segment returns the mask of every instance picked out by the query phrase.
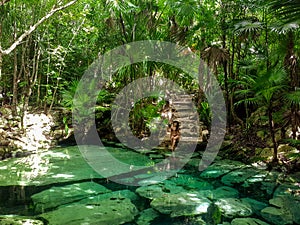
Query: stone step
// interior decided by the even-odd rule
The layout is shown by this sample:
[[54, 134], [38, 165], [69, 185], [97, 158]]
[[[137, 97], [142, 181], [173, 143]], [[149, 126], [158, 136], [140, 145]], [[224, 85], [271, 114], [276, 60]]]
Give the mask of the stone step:
[[[193, 129], [187, 128], [183, 128], [185, 129], [180, 129], [180, 133], [183, 135], [184, 134], [188, 134], [195, 133], [196, 132], [196, 128], [191, 128]], [[198, 132], [202, 131], [201, 130], [200, 128]]]
[[185, 98], [189, 98], [191, 99], [195, 96], [187, 94], [183, 94], [177, 93], [179, 94], [171, 94], [171, 98], [174, 99]]
[[186, 98], [184, 99], [172, 99], [171, 103], [174, 104], [184, 104], [193, 103], [193, 99], [189, 98], [190, 99]]
[[176, 100], [172, 101], [172, 105], [176, 106], [181, 105], [189, 105], [194, 104], [191, 100], [190, 98], [189, 100], [187, 99], [185, 100]]
[[[202, 137], [181, 137], [179, 141], [184, 143], [185, 142], [189, 143], [198, 142], [198, 143], [203, 142], [203, 141]], [[168, 142], [170, 142], [170, 139], [159, 139], [160, 144]]]
[[189, 117], [196, 116], [193, 114], [196, 114], [189, 111], [181, 111], [179, 112], [174, 112], [174, 116], [181, 117]]

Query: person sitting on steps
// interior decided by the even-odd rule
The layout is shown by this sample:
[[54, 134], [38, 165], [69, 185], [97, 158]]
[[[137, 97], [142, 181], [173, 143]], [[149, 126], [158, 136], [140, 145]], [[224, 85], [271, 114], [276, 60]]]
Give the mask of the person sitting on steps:
[[171, 150], [174, 151], [177, 144], [179, 140], [180, 136], [179, 126], [179, 122], [177, 121], [173, 121], [171, 125], [170, 126], [170, 134], [171, 146]]

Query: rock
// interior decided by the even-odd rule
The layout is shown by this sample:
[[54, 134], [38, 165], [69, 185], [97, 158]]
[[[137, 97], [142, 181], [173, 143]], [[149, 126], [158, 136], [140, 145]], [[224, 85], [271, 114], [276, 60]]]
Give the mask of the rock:
[[294, 152], [292, 151], [298, 150], [294, 147], [290, 146], [287, 144], [280, 144], [278, 147], [278, 153], [282, 152], [285, 153]]
[[164, 159], [164, 156], [160, 154], [149, 154], [149, 158], [152, 159]]
[[170, 214], [172, 218], [173, 217], [188, 216], [192, 216], [199, 215], [207, 213], [207, 210], [211, 202], [211, 201], [204, 197], [200, 196], [195, 192], [196, 193], [188, 192], [184, 192], [186, 193], [171, 194], [167, 194], [157, 198], [154, 198], [152, 202], [150, 203], [152, 208], [153, 208], [163, 214]]
[[228, 173], [233, 170], [237, 169], [238, 168], [243, 168], [248, 167], [244, 164], [236, 161], [228, 160], [221, 160], [223, 161], [219, 161], [211, 165], [203, 171], [200, 175], [200, 177], [204, 178], [213, 179], [220, 177]]
[[[58, 143], [56, 138], [62, 138], [64, 135], [59, 136], [52, 135], [52, 128], [56, 125], [55, 120], [51, 115], [47, 115], [43, 113], [32, 112], [34, 113], [26, 112], [21, 120], [20, 116], [12, 116], [11, 110], [0, 106], [0, 112], [1, 116], [0, 121], [0, 133], [5, 132], [5, 136], [0, 134], [0, 144], [5, 140], [5, 145], [9, 146], [12, 150], [17, 149], [21, 149], [25, 151], [34, 152], [40, 149], [48, 149]], [[62, 120], [59, 127], [62, 125]], [[22, 123], [20, 122], [23, 119]]]
[[193, 168], [199, 169], [197, 168], [199, 168], [200, 158], [191, 158], [187, 163], [187, 165]]
[[189, 190], [209, 190], [213, 189], [213, 186], [209, 183], [208, 182], [201, 179], [198, 179], [190, 175], [186, 174], [180, 174], [176, 177], [174, 177], [169, 180], [173, 181], [176, 185], [181, 186], [182, 186], [186, 189]]
[[125, 190], [122, 190], [111, 192], [106, 193], [88, 197], [79, 201], [79, 203], [84, 203], [84, 204], [93, 202], [96, 203], [102, 200], [111, 199], [124, 199], [124, 198], [128, 199], [132, 202], [137, 202], [139, 199], [139, 197], [133, 192], [129, 190], [123, 189]]
[[259, 216], [260, 216], [260, 214], [261, 210], [268, 206], [267, 204], [256, 200], [251, 198], [242, 198], [241, 200], [244, 204], [248, 204], [251, 208], [254, 213]]
[[232, 198], [224, 198], [216, 201], [215, 204], [221, 209], [223, 216], [227, 217], [228, 218], [243, 217], [247, 217], [252, 215], [253, 213], [251, 207], [247, 204], [243, 203], [240, 199]]
[[260, 170], [267, 170], [268, 166], [266, 162], [261, 161], [257, 161], [255, 162], [254, 162], [250, 165], [253, 167]]
[[261, 186], [260, 189], [266, 191], [266, 192], [268, 195], [272, 195], [274, 191], [274, 189], [278, 186], [278, 182], [282, 182], [281, 181], [286, 178], [284, 178], [283, 173], [280, 173], [276, 171], [271, 171], [270, 173], [269, 171], [263, 180], [265, 181], [260, 182]]
[[151, 223], [155, 218], [159, 217], [159, 213], [153, 209], [152, 208], [148, 208], [150, 209], [147, 209], [141, 212], [136, 222], [137, 224], [138, 225], [151, 225]]
[[213, 199], [228, 198], [237, 198], [239, 196], [239, 192], [235, 189], [227, 186], [223, 186], [221, 187], [220, 187], [212, 191], [213, 195]]
[[269, 222], [276, 225], [282, 225], [293, 224], [293, 220], [292, 215], [288, 212], [282, 209], [277, 208], [273, 207], [265, 207], [261, 212], [262, 217]]
[[271, 159], [273, 156], [273, 149], [271, 148], [265, 147], [267, 148], [257, 148], [255, 149], [255, 153], [256, 157], [257, 157], [264, 160]]
[[270, 205], [274, 206], [280, 209], [276, 210], [281, 212], [279, 213], [286, 214], [287, 217], [290, 218], [289, 214], [290, 216], [291, 214], [292, 219], [295, 223], [300, 224], [300, 216], [299, 212], [300, 206], [300, 199], [290, 195], [286, 195], [277, 197], [274, 198], [269, 200]]
[[57, 209], [53, 211], [39, 215], [50, 223], [49, 224], [54, 225], [69, 224], [67, 225], [90, 224], [95, 224], [108, 225], [113, 224], [115, 225], [122, 224], [133, 221], [138, 212], [137, 208], [132, 203], [129, 199], [124, 197], [117, 192], [112, 193], [90, 197], [79, 202], [67, 205], [62, 206]]
[[33, 219], [19, 216], [11, 215], [6, 215], [4, 216], [0, 216], [0, 225], [43, 225], [44, 223], [40, 220]]
[[261, 182], [261, 186], [260, 188], [261, 190], [266, 192], [268, 195], [272, 196], [273, 193], [275, 188], [277, 187], [277, 183], [275, 182]]
[[162, 187], [161, 187], [157, 185], [152, 185], [148, 186], [143, 186], [136, 189], [136, 192], [141, 196], [145, 198], [152, 199], [157, 198], [162, 196], [164, 192], [163, 193]]
[[177, 186], [176, 183], [173, 182], [169, 180], [166, 180], [162, 183], [153, 185], [145, 186], [140, 187], [136, 189], [136, 192], [141, 196], [145, 198], [151, 199], [162, 197], [163, 195], [170, 194], [175, 194], [180, 193], [188, 191], [181, 186]]
[[209, 199], [211, 200], [215, 199], [214, 198], [213, 190], [201, 190], [197, 191], [198, 195]]
[[258, 219], [254, 218], [236, 218], [232, 220], [231, 225], [269, 225], [269, 224]]
[[240, 169], [233, 171], [222, 177], [221, 182], [228, 186], [233, 186], [237, 184], [240, 184], [244, 182], [249, 178], [257, 174], [257, 170], [250, 168], [243, 168], [245, 169]]
[[260, 183], [264, 181], [268, 175], [268, 172], [266, 171], [257, 170], [256, 172], [257, 173], [253, 175], [248, 178], [247, 179], [242, 186], [245, 187], [249, 187], [257, 184], [260, 185]]
[[290, 183], [283, 183], [278, 186], [274, 192], [273, 197], [285, 196], [289, 196], [294, 195], [292, 194], [298, 191], [300, 191], [300, 187], [299, 184], [295, 183], [294, 184]]
[[74, 202], [90, 196], [110, 192], [112, 191], [103, 186], [93, 182], [85, 182], [83, 183], [78, 183], [64, 186], [54, 187], [38, 193], [31, 196], [34, 206], [35, 212], [40, 213], [47, 211], [52, 208], [56, 208], [57, 207], [65, 204]]

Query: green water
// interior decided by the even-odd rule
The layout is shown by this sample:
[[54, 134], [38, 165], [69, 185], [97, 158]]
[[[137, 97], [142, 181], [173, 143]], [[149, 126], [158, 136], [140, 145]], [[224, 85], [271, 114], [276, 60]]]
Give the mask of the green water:
[[[104, 170], [110, 168], [114, 176], [114, 181], [95, 172], [86, 161], [76, 146], [63, 148], [57, 148], [31, 155], [23, 158], [9, 159], [0, 162], [0, 224], [8, 224], [3, 222], [7, 215], [21, 216], [39, 220], [46, 224], [136, 224], [140, 225], [179, 224], [299, 224], [300, 216], [296, 209], [299, 208], [300, 197], [295, 194], [299, 189], [299, 173], [288, 176], [276, 171], [269, 172], [264, 169], [234, 161], [217, 159], [205, 171], [201, 172], [197, 169], [201, 158], [201, 151], [197, 150], [183, 168], [177, 171], [172, 165], [167, 163], [162, 166], [154, 166], [161, 162], [171, 160], [170, 152], [162, 150], [146, 150], [134, 151], [117, 144], [111, 144], [105, 147], [114, 158], [133, 168], [131, 172], [114, 169], [117, 165], [105, 164]], [[147, 186], [130, 186], [130, 182], [137, 184], [154, 183]], [[134, 171], [139, 166], [146, 166], [146, 169]], [[67, 214], [72, 212], [76, 214], [68, 216]], [[85, 215], [84, 210], [90, 210]], [[93, 145], [87, 148], [95, 148]], [[247, 218], [251, 220], [245, 222]], [[128, 182], [127, 186], [124, 182]], [[83, 212], [82, 216], [79, 212]]]

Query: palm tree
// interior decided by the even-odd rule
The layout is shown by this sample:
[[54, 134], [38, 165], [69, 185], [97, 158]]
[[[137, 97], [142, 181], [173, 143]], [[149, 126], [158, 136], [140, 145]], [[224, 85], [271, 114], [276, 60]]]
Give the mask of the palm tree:
[[300, 70], [299, 63], [299, 59], [295, 52], [295, 42], [297, 38], [296, 35], [299, 28], [300, 18], [300, 0], [284, 0], [282, 1], [276, 0], [271, 2], [271, 12], [274, 16], [278, 17], [281, 21], [272, 28], [272, 31], [279, 35], [283, 36], [284, 40], [285, 55], [283, 60], [284, 66], [289, 76], [290, 94], [286, 96], [287, 103], [289, 103], [290, 109], [285, 119], [286, 122], [285, 125], [291, 124], [292, 128], [292, 133], [293, 139], [296, 139], [296, 132], [299, 125], [299, 100], [296, 98], [299, 97], [298, 91], [300, 83], [298, 76]]
[[267, 110], [268, 124], [269, 130], [271, 137], [273, 145], [273, 163], [278, 161], [277, 153], [278, 145], [275, 136], [275, 126], [273, 116], [275, 106], [277, 101], [281, 99], [285, 90], [287, 86], [285, 84], [286, 74], [283, 69], [275, 69], [273, 68], [269, 70], [261, 73], [255, 76], [249, 77], [247, 79], [246, 87], [242, 90], [236, 91], [236, 94], [242, 94], [246, 97], [235, 104], [245, 103], [245, 104], [261, 106], [265, 106]]
[[276, 12], [277, 14], [278, 15], [287, 22], [300, 22], [300, 1], [298, 0], [273, 0], [270, 5], [272, 10]]

